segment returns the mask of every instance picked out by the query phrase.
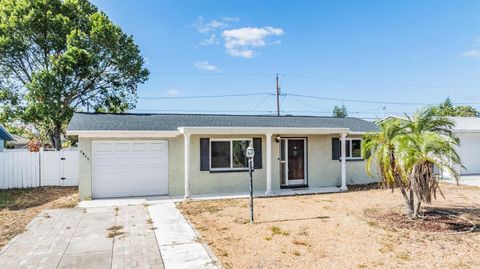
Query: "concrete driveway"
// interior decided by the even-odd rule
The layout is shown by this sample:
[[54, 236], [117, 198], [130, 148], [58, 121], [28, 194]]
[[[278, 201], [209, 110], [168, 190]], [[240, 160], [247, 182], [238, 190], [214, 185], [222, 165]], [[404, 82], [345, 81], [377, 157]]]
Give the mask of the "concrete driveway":
[[130, 206], [93, 208], [85, 209], [80, 208], [53, 210], [44, 211], [29, 224], [26, 231], [7, 244], [0, 256], [1, 269], [14, 268], [147, 268], [163, 268], [163, 263], [150, 219], [147, 208], [142, 205]]
[[81, 202], [78, 208], [48, 210], [43, 212], [28, 225], [25, 232], [15, 238], [6, 245], [0, 253], [0, 269], [19, 268], [114, 268], [170, 268], [174, 269], [185, 268], [217, 268], [213, 255], [204, 244], [200, 243], [196, 233], [175, 206], [173, 200], [163, 198], [158, 201], [148, 201], [144, 199], [121, 199], [99, 200]]
[[[480, 175], [464, 175], [460, 177], [459, 184], [462, 185], [473, 186], [480, 187]], [[453, 179], [446, 178], [444, 181], [449, 183], [456, 184], [456, 181]]]

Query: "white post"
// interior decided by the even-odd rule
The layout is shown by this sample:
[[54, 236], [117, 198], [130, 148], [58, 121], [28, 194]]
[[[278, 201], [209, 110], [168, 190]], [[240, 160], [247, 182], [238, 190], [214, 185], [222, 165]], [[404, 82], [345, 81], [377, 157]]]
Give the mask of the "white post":
[[188, 199], [190, 196], [190, 181], [189, 177], [190, 155], [190, 134], [184, 133], [184, 171], [185, 177], [184, 181], [185, 185], [185, 194], [184, 199]]
[[347, 191], [346, 178], [346, 136], [347, 134], [346, 133], [342, 133], [341, 136], [341, 190], [343, 191]]
[[272, 165], [271, 160], [272, 162], [272, 155], [271, 157], [272, 149], [272, 133], [267, 133], [266, 135], [265, 133], [266, 139], [266, 175], [267, 187], [265, 195], [271, 195], [273, 194], [272, 189], [272, 168], [271, 170]]

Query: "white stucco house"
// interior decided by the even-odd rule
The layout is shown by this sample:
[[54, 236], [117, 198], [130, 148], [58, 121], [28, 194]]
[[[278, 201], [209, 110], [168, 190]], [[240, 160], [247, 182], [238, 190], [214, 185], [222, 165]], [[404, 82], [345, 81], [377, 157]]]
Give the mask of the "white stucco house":
[[460, 145], [458, 149], [458, 152], [461, 158], [464, 168], [457, 168], [461, 175], [480, 175], [480, 157], [476, 155], [480, 153], [480, 118], [476, 117], [452, 117], [455, 123], [454, 131], [460, 140]]
[[206, 115], [192, 114], [123, 114], [75, 113], [67, 128], [67, 135], [75, 135], [79, 137], [80, 165], [79, 191], [81, 199], [152, 195], [167, 195], [188, 197], [195, 194], [223, 194], [245, 192], [249, 190], [245, 150], [251, 141], [255, 149], [254, 166], [255, 190], [260, 190], [268, 196], [285, 188], [312, 188], [331, 186], [346, 190], [348, 184], [366, 184], [377, 180], [367, 176], [363, 159], [361, 155], [362, 135], [367, 132], [379, 130], [374, 123], [356, 118], [344, 118], [301, 116]]

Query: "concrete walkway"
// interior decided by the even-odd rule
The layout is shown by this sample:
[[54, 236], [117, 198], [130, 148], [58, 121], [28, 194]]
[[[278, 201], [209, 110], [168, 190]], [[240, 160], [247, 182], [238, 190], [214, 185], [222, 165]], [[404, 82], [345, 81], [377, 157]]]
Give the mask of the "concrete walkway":
[[198, 235], [176, 207], [174, 200], [167, 196], [154, 196], [150, 197], [121, 198], [115, 199], [100, 199], [89, 201], [82, 201], [78, 206], [90, 209], [100, 207], [121, 205], [122, 206], [131, 205], [142, 206], [147, 208], [151, 221], [158, 246], [166, 269], [199, 268], [218, 268], [216, 259], [208, 247], [200, 242]]
[[4, 269], [13, 268], [164, 268], [163, 263], [149, 216], [148, 210], [142, 205], [129, 206], [107, 207], [84, 209], [80, 208], [49, 210], [43, 212], [28, 225], [26, 231], [9, 242], [0, 253], [0, 268]]
[[199, 239], [196, 233], [180, 212], [172, 201], [166, 201], [154, 204], [149, 206], [148, 210], [153, 221], [153, 226], [156, 228], [155, 233], [164, 262], [166, 268], [178, 269], [183, 268], [218, 268], [216, 260], [207, 246], [199, 242]]

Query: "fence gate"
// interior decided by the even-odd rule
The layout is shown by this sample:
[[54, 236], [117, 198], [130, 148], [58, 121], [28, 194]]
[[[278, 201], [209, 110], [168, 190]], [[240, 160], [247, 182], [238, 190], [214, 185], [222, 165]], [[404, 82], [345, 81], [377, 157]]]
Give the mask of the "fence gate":
[[41, 186], [74, 186], [78, 185], [79, 171], [79, 156], [78, 151], [66, 150], [61, 151], [45, 151], [41, 152], [40, 160], [41, 164]]

